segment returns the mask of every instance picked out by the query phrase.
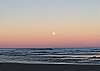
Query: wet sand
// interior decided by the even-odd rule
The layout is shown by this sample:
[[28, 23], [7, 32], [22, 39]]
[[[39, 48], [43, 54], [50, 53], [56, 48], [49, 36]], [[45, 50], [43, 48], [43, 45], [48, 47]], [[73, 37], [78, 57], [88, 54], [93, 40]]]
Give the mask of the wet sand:
[[51, 65], [47, 64], [26, 64], [12, 63], [0, 63], [0, 71], [100, 71], [100, 65], [79, 65], [65, 64], [57, 64], [59, 65], [55, 64], [49, 64]]

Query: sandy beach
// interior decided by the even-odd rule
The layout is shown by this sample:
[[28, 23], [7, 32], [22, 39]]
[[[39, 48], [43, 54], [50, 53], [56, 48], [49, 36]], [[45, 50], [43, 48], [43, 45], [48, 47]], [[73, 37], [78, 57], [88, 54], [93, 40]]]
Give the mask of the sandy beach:
[[65, 64], [57, 64], [59, 65], [55, 64], [26, 64], [12, 63], [0, 63], [0, 71], [100, 71], [100, 65], [79, 65]]

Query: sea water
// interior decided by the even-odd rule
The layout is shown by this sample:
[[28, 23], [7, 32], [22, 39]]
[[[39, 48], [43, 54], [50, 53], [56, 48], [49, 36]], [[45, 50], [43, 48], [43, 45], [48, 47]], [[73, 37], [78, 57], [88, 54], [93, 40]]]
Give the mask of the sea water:
[[100, 48], [0, 48], [0, 62], [3, 63], [21, 63], [36, 64], [92, 64], [90, 65], [94, 64], [92, 65], [96, 64], [100, 65]]

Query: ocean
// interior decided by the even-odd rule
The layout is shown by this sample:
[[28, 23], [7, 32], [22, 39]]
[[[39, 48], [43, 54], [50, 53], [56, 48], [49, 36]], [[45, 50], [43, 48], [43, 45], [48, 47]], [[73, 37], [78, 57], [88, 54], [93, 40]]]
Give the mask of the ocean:
[[100, 65], [100, 48], [0, 48], [0, 63], [18, 63], [33, 64], [80, 64], [93, 65], [91, 64], [96, 65]]

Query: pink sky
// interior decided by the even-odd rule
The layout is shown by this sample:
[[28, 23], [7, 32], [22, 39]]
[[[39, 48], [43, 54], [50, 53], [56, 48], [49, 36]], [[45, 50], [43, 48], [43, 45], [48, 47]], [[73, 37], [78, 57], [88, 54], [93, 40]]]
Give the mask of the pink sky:
[[[100, 47], [100, 7], [100, 1], [98, 0], [82, 0], [73, 1], [75, 0], [42, 0], [44, 1], [38, 0], [19, 0], [15, 1], [9, 0], [9, 2], [6, 0], [4, 1], [0, 1], [0, 8], [2, 13], [0, 13], [0, 46], [1, 48], [6, 47], [19, 47], [17, 48], [24, 47]], [[52, 32], [55, 32], [55, 35], [52, 34]]]

